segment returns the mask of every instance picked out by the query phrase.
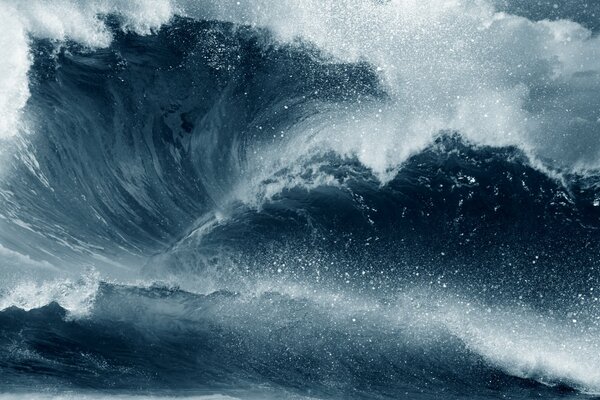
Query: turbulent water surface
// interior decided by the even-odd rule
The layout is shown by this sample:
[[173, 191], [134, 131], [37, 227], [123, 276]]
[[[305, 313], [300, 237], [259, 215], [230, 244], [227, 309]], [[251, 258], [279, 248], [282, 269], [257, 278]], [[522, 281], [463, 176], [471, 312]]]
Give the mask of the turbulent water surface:
[[172, 0], [136, 1], [0, 0], [0, 399], [190, 398], [195, 399], [456, 399], [595, 398], [600, 389], [600, 2], [581, 0], [530, 1], [512, 0]]

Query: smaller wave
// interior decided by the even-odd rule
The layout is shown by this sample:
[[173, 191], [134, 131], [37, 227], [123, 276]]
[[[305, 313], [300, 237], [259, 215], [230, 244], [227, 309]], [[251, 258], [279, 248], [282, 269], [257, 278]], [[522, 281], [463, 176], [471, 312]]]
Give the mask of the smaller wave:
[[[376, 299], [368, 296], [328, 291], [323, 287], [264, 282], [251, 293], [216, 292], [203, 296], [162, 286], [133, 287], [101, 283], [86, 315], [69, 313], [54, 303], [24, 313], [13, 307], [0, 312], [3, 341], [8, 341], [0, 357], [5, 380], [10, 378], [12, 369], [28, 363], [40, 364], [27, 378], [42, 384], [45, 370], [63, 371], [57, 375], [69, 387], [87, 386], [102, 389], [115, 378], [121, 390], [145, 382], [158, 390], [173, 386], [199, 390], [224, 387], [218, 392], [238, 397], [232, 390], [247, 387], [248, 382], [268, 382], [266, 392], [304, 387], [318, 397], [331, 397], [332, 393], [356, 393], [358, 399], [367, 394], [396, 395], [427, 385], [431, 393], [471, 390], [483, 395], [501, 392], [507, 395], [526, 386], [537, 393], [541, 390], [562, 390], [569, 387], [588, 393], [599, 393], [600, 385], [597, 331], [587, 323], [547, 316], [517, 308], [488, 307], [470, 299], [448, 293], [442, 296], [425, 289], [407, 291], [391, 299]], [[80, 288], [59, 283], [56, 287], [61, 301], [73, 309], [74, 300], [64, 301], [70, 297], [81, 300]], [[157, 352], [162, 355], [160, 365], [152, 362]], [[46, 344], [46, 334], [55, 339], [49, 348]], [[293, 389], [298, 396], [309, 394]], [[74, 367], [79, 371], [64, 375]]]
[[564, 318], [543, 317], [531, 312], [520, 310], [476, 307], [458, 308], [454, 305], [445, 310], [444, 322], [448, 329], [456, 335], [473, 351], [485, 358], [491, 365], [495, 365], [510, 375], [532, 380], [552, 386], [572, 387], [589, 394], [600, 394], [600, 358], [593, 356], [600, 352], [600, 342], [597, 335], [597, 327], [584, 324], [575, 317]]

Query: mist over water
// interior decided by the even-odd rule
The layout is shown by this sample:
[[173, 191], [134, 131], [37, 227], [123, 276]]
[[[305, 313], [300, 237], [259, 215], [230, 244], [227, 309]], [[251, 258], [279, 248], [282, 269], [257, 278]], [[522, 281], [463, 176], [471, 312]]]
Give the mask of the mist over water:
[[592, 397], [600, 392], [599, 286], [600, 250], [600, 50], [598, 6], [589, 2], [353, 0], [285, 1], [1, 1], [0, 10], [0, 398], [75, 398], [324, 399]]

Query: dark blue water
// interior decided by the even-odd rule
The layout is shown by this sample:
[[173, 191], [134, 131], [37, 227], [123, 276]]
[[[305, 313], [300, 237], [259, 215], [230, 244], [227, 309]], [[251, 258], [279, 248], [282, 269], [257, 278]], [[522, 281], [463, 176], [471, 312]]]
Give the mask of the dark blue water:
[[[120, 15], [104, 15], [102, 20], [113, 37], [108, 48], [89, 48], [74, 40], [57, 42], [32, 33], [30, 40], [29, 98], [23, 110], [30, 132], [4, 142], [0, 205], [0, 278], [0, 399], [28, 395], [40, 398], [134, 396], [166, 397], [365, 399], [591, 398], [600, 391], [600, 235], [600, 177], [593, 163], [599, 125], [588, 116], [599, 96], [569, 81], [533, 85], [524, 110], [548, 122], [538, 153], [526, 145], [475, 140], [478, 135], [447, 127], [397, 161], [390, 154], [401, 153], [382, 131], [397, 122], [369, 122], [369, 117], [404, 108], [396, 103], [399, 96], [366, 56], [353, 62], [328, 55], [310, 42], [280, 42], [271, 29], [200, 18], [176, 17], [148, 35], [125, 30]], [[598, 27], [595, 4], [565, 9], [513, 2], [498, 7], [534, 20], [570, 18], [594, 30]], [[585, 104], [573, 100], [572, 138], [554, 138], [561, 98], [576, 98], [580, 90]], [[359, 113], [367, 123], [351, 135], [338, 132]], [[366, 137], [362, 151], [348, 150], [357, 136]], [[574, 158], [587, 163], [585, 168], [572, 168]], [[588, 71], [592, 87], [598, 78]]]

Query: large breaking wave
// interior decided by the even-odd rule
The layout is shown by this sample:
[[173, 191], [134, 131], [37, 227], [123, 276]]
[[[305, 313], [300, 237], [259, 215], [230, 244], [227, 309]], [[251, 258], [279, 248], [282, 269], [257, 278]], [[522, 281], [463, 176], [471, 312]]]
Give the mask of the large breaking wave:
[[529, 6], [523, 2], [453, 1], [269, 1], [165, 2], [0, 2], [0, 132], [2, 136], [0, 192], [0, 386], [7, 397], [35, 393], [37, 397], [118, 395], [179, 396], [229, 396], [235, 398], [389, 398], [573, 396], [600, 392], [598, 321], [600, 197], [600, 95], [600, 52], [595, 5], [582, 2]]

